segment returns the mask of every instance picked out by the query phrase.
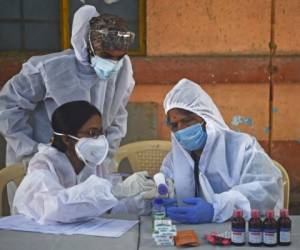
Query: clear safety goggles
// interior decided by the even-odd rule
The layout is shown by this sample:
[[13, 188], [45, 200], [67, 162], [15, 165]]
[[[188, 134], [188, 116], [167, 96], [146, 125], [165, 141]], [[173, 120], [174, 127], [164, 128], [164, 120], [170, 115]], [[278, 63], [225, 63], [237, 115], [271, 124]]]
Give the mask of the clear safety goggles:
[[132, 43], [133, 43], [135, 37], [135, 33], [129, 31], [123, 32], [125, 31], [113, 31], [105, 29], [100, 29], [102, 30], [90, 30], [89, 35], [89, 41], [91, 49], [95, 56], [95, 49], [92, 44], [91, 39], [91, 35], [92, 33], [94, 37], [96, 32], [96, 39], [93, 39], [101, 42], [101, 49], [105, 51], [112, 51], [114, 50], [127, 51]]

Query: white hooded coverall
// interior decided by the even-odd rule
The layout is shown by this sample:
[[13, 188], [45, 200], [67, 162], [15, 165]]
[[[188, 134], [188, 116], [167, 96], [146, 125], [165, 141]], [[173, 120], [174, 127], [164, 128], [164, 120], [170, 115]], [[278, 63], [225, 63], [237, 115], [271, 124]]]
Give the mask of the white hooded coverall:
[[[214, 214], [213, 221], [218, 222], [222, 222], [230, 218], [233, 214], [233, 210], [239, 208], [243, 210], [245, 218], [249, 218], [251, 209], [255, 208], [260, 210], [262, 214], [268, 209], [275, 209], [278, 213], [278, 209], [282, 207], [283, 196], [282, 189], [282, 177], [280, 172], [258, 143], [255, 138], [247, 134], [234, 131], [228, 128], [213, 101], [199, 85], [187, 79], [181, 79], [167, 95], [164, 101], [164, 105], [165, 113], [174, 108], [184, 109], [190, 111], [203, 118], [206, 122], [207, 140], [199, 161], [199, 179], [202, 191], [202, 195], [207, 201], [212, 203], [214, 208]], [[189, 152], [184, 149], [172, 133], [172, 149], [163, 161], [161, 169], [165, 176], [174, 180], [175, 189], [176, 195], [179, 200], [189, 197], [194, 197], [195, 188], [194, 177], [194, 162]]]

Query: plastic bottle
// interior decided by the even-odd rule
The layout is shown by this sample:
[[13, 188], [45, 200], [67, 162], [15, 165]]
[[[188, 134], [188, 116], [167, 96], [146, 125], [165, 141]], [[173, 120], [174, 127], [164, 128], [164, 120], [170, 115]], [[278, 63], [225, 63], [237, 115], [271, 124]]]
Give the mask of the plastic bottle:
[[274, 211], [272, 210], [267, 210], [266, 213], [266, 217], [263, 223], [263, 244], [270, 247], [278, 245], [277, 244], [277, 223], [275, 219], [274, 218]]
[[278, 244], [283, 246], [287, 245], [286, 246], [291, 244], [291, 221], [289, 217], [288, 209], [281, 209], [280, 212], [280, 216], [277, 222], [278, 224]]
[[246, 224], [244, 219], [242, 210], [238, 209], [234, 211], [232, 220], [231, 221], [231, 230], [232, 228], [231, 237], [231, 242], [233, 245], [237, 245], [240, 246], [245, 244], [245, 226]]
[[168, 195], [168, 187], [166, 183], [165, 177], [162, 173], [158, 173], [154, 175], [153, 178], [157, 188], [158, 193], [160, 196], [167, 197]]
[[248, 227], [248, 241], [249, 245], [254, 246], [258, 246], [262, 245], [262, 222], [260, 218], [260, 215], [259, 210], [255, 209], [254, 208], [251, 212], [251, 219], [249, 220]]

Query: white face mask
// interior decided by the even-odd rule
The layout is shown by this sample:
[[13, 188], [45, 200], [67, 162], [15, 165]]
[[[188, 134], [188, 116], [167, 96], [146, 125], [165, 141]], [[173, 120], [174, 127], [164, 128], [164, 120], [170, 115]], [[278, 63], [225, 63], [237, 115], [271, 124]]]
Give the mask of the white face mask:
[[78, 138], [70, 136], [71, 137], [78, 140], [78, 141], [75, 145], [75, 150], [77, 155], [86, 165], [90, 167], [94, 167], [102, 163], [106, 157], [108, 152], [109, 146], [107, 140], [104, 135], [102, 135], [97, 138], [86, 138], [88, 137]]
[[[79, 138], [76, 137], [71, 135], [66, 135], [78, 141], [75, 145], [75, 151], [79, 159], [83, 161], [88, 167], [95, 167], [103, 162], [106, 157], [108, 153], [109, 147], [108, 141], [104, 135], [100, 135], [99, 137], [95, 138], [89, 138], [85, 137]], [[58, 133], [54, 132], [54, 134], [59, 135], [65, 135]]]

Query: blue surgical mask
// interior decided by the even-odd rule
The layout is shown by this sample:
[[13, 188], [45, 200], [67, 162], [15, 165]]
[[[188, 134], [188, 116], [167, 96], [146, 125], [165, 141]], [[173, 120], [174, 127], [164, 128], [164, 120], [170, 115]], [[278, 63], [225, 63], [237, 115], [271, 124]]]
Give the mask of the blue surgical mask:
[[193, 151], [204, 148], [207, 138], [207, 134], [202, 127], [203, 123], [198, 123], [193, 125], [177, 131], [176, 133], [175, 131], [175, 136], [178, 141], [182, 146], [185, 149], [189, 151]]
[[94, 69], [98, 77], [103, 80], [107, 80], [110, 76], [118, 72], [122, 66], [123, 64], [123, 59], [117, 61], [109, 59], [105, 59], [98, 56], [95, 56], [91, 58], [91, 65]]

